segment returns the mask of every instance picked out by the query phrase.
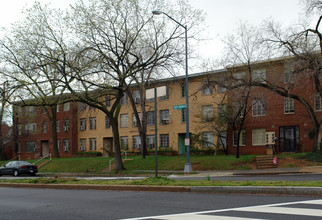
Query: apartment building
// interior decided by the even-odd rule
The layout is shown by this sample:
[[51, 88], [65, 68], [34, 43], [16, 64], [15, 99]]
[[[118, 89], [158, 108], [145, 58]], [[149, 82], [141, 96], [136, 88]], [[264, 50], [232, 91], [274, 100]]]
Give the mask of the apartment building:
[[[274, 132], [276, 139], [274, 147], [276, 153], [295, 152], [309, 152], [313, 150], [314, 141], [310, 135], [313, 131], [313, 125], [312, 120], [303, 104], [293, 98], [280, 96], [277, 93], [261, 87], [252, 88], [249, 98], [247, 107], [249, 111], [245, 117], [245, 121], [242, 127], [241, 136], [239, 142], [240, 146], [239, 150], [241, 154], [266, 154], [267, 147], [266, 140], [266, 132]], [[305, 99], [314, 110], [314, 114], [317, 116], [318, 120], [322, 120], [322, 112], [321, 97], [315, 91], [313, 79], [310, 75], [304, 72], [297, 72], [296, 62], [291, 58], [283, 58], [279, 59], [256, 63], [252, 67], [254, 71], [248, 76], [246, 68], [241, 66], [231, 71], [232, 73], [241, 76], [240, 79], [243, 78], [251, 77], [253, 81], [259, 80], [270, 85], [275, 85], [276, 87], [283, 88], [291, 94], [296, 94]], [[229, 154], [236, 154], [237, 136], [237, 131], [229, 128], [228, 132], [229, 140], [228, 138]], [[230, 99], [234, 99], [231, 94]]]
[[[14, 106], [14, 110], [13, 125], [15, 132], [17, 148], [17, 153], [21, 158], [32, 159], [46, 156], [50, 153], [54, 155], [51, 123], [43, 107], [29, 106], [22, 107]], [[77, 103], [67, 102], [57, 106], [56, 113], [57, 118], [56, 122], [57, 136], [57, 143], [61, 158], [62, 157], [72, 157], [73, 152], [77, 152], [77, 140], [78, 142], [77, 133]]]
[[[180, 110], [174, 109], [175, 106], [185, 104], [186, 100], [184, 91], [185, 89], [185, 77], [176, 77], [171, 79], [161, 80], [153, 84], [154, 87], [166, 86], [166, 95], [157, 98], [157, 119], [155, 119], [154, 99], [147, 100], [146, 104], [147, 118], [147, 141], [148, 149], [151, 150], [155, 148], [155, 123], [157, 123], [158, 149], [171, 149], [176, 151], [180, 154], [185, 154], [185, 148], [184, 141], [186, 134], [186, 126], [185, 113], [184, 109]], [[217, 77], [225, 72], [219, 71], [190, 75], [189, 78], [189, 101], [190, 133], [198, 133], [202, 132], [208, 139], [209, 145], [217, 142], [217, 137], [211, 129], [203, 122], [202, 117], [203, 114], [211, 115], [216, 114], [218, 105], [223, 99], [223, 91], [218, 94], [218, 90], [208, 83], [210, 77]], [[79, 103], [78, 126], [79, 151], [99, 151], [108, 156], [113, 150], [113, 138], [112, 129], [109, 122], [109, 118], [101, 111]], [[126, 94], [121, 101], [122, 106], [119, 118], [119, 129], [121, 146], [122, 150], [131, 151], [139, 151], [141, 143], [137, 126], [137, 121], [134, 115], [131, 104]], [[138, 103], [140, 99], [139, 94], [134, 88], [132, 92], [134, 97]], [[109, 97], [105, 97], [107, 106], [111, 106], [113, 101]], [[139, 102], [136, 106], [141, 117], [142, 113]]]

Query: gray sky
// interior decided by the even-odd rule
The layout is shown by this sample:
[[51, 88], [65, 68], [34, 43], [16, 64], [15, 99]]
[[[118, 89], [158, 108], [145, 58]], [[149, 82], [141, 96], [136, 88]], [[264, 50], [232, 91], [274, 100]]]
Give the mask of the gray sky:
[[[233, 32], [233, 30], [237, 28], [239, 21], [246, 21], [253, 25], [259, 25], [264, 19], [271, 18], [282, 23], [284, 26], [288, 26], [297, 22], [301, 15], [303, 6], [299, 5], [299, 0], [220, 0], [190, 0], [192, 6], [196, 8], [204, 10], [207, 14], [206, 22], [208, 27], [205, 38], [210, 39], [200, 45], [199, 53], [204, 58], [214, 59], [219, 58], [223, 47], [221, 40], [228, 34]], [[31, 6], [35, 0], [8, 0], [1, 2], [0, 13], [0, 26], [9, 27], [10, 23], [16, 20], [22, 19], [20, 12], [24, 5]], [[55, 7], [64, 8], [73, 3], [77, 0], [40, 0], [40, 2], [49, 3]]]

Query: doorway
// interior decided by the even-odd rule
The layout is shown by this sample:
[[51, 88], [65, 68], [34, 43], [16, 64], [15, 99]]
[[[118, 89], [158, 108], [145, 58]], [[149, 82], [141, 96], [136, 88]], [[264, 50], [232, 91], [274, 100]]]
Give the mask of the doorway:
[[296, 152], [300, 151], [299, 136], [300, 138], [299, 131], [299, 126], [289, 126], [285, 127], [280, 127], [279, 130], [279, 152]]
[[43, 157], [48, 155], [49, 153], [49, 142], [47, 141], [41, 141], [42, 157], [43, 155]]

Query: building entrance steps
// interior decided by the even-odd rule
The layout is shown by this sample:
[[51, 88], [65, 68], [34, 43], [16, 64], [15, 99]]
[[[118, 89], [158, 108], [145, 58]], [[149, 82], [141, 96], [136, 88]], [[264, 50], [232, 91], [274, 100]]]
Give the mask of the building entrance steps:
[[278, 163], [274, 164], [274, 157], [276, 156], [272, 155], [264, 155], [262, 156], [257, 156], [255, 157], [257, 168], [259, 169], [276, 168]]

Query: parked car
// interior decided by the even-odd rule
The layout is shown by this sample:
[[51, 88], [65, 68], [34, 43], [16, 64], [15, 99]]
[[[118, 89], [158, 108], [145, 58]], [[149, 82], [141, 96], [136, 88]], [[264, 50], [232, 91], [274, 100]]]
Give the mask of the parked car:
[[38, 171], [38, 167], [35, 165], [34, 165], [27, 161], [12, 161], [5, 164], [1, 167], [0, 168], [0, 176], [3, 175], [9, 175], [18, 176], [21, 174], [28, 174], [32, 176], [36, 175], [36, 174]]

